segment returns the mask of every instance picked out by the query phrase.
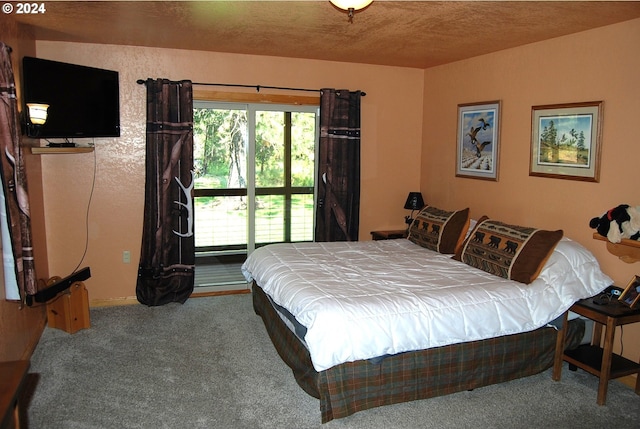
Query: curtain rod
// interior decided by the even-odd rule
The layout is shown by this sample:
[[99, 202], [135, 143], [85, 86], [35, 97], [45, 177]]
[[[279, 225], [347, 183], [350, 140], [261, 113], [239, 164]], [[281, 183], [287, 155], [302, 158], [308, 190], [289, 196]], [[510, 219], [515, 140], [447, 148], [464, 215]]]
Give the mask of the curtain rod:
[[[192, 85], [211, 86], [241, 87], [242, 88], [255, 88], [258, 93], [262, 89], [271, 89], [278, 90], [295, 91], [316, 92], [320, 92], [320, 89], [312, 89], [300, 88], [284, 87], [272, 86], [256, 85], [234, 84], [210, 83], [203, 83], [193, 82]], [[138, 78], [137, 83], [140, 84], [145, 84], [147, 80], [139, 79]], [[361, 91], [361, 96], [366, 96], [365, 92]], [[180, 81], [169, 81], [172, 83], [180, 83]]]

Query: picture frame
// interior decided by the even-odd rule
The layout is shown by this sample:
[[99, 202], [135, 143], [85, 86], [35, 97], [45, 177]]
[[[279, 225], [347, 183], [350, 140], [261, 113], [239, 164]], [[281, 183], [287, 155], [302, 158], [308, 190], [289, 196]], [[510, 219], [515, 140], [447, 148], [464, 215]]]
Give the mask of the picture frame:
[[599, 182], [602, 139], [603, 100], [591, 102], [532, 106], [532, 123], [530, 169], [529, 175], [543, 177], [584, 181]]
[[456, 176], [471, 178], [497, 181], [499, 166], [500, 112], [501, 100], [462, 104], [458, 104], [457, 140]]
[[619, 298], [619, 301], [633, 309], [637, 307], [640, 301], [640, 276], [635, 275], [630, 281]]

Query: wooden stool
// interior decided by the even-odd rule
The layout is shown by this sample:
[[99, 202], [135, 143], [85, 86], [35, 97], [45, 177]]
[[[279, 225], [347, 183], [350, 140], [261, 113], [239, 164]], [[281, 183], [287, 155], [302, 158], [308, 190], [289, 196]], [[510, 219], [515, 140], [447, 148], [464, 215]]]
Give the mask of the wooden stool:
[[47, 318], [49, 327], [60, 329], [72, 334], [82, 329], [89, 328], [90, 324], [88, 292], [83, 282], [74, 282], [64, 293], [47, 303]]

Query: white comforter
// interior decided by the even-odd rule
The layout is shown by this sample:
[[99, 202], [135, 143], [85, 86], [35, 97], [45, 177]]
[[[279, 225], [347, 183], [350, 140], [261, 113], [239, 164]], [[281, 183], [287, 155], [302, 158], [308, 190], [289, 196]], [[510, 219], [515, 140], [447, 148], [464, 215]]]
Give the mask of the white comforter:
[[494, 276], [438, 253], [427, 250], [405, 239], [380, 241], [280, 244], [266, 246], [253, 252], [243, 266], [243, 272], [248, 281], [254, 280], [278, 304], [288, 309], [307, 330], [305, 339], [315, 370], [320, 371], [345, 362], [534, 330], [549, 323], [569, 308], [576, 300], [593, 296], [611, 284], [612, 280], [602, 273], [594, 256], [575, 241], [562, 239], [537, 280], [528, 285]]

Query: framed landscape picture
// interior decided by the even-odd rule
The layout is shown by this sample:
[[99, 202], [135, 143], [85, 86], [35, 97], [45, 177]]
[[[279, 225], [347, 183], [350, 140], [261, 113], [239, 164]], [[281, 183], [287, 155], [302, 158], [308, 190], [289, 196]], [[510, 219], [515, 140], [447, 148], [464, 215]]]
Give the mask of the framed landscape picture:
[[532, 126], [530, 176], [537, 176], [596, 182], [599, 182], [601, 143], [601, 136], [603, 105], [602, 101], [539, 106], [532, 106]]
[[491, 101], [479, 103], [459, 104], [458, 109], [456, 176], [498, 181], [500, 113], [500, 101]]

